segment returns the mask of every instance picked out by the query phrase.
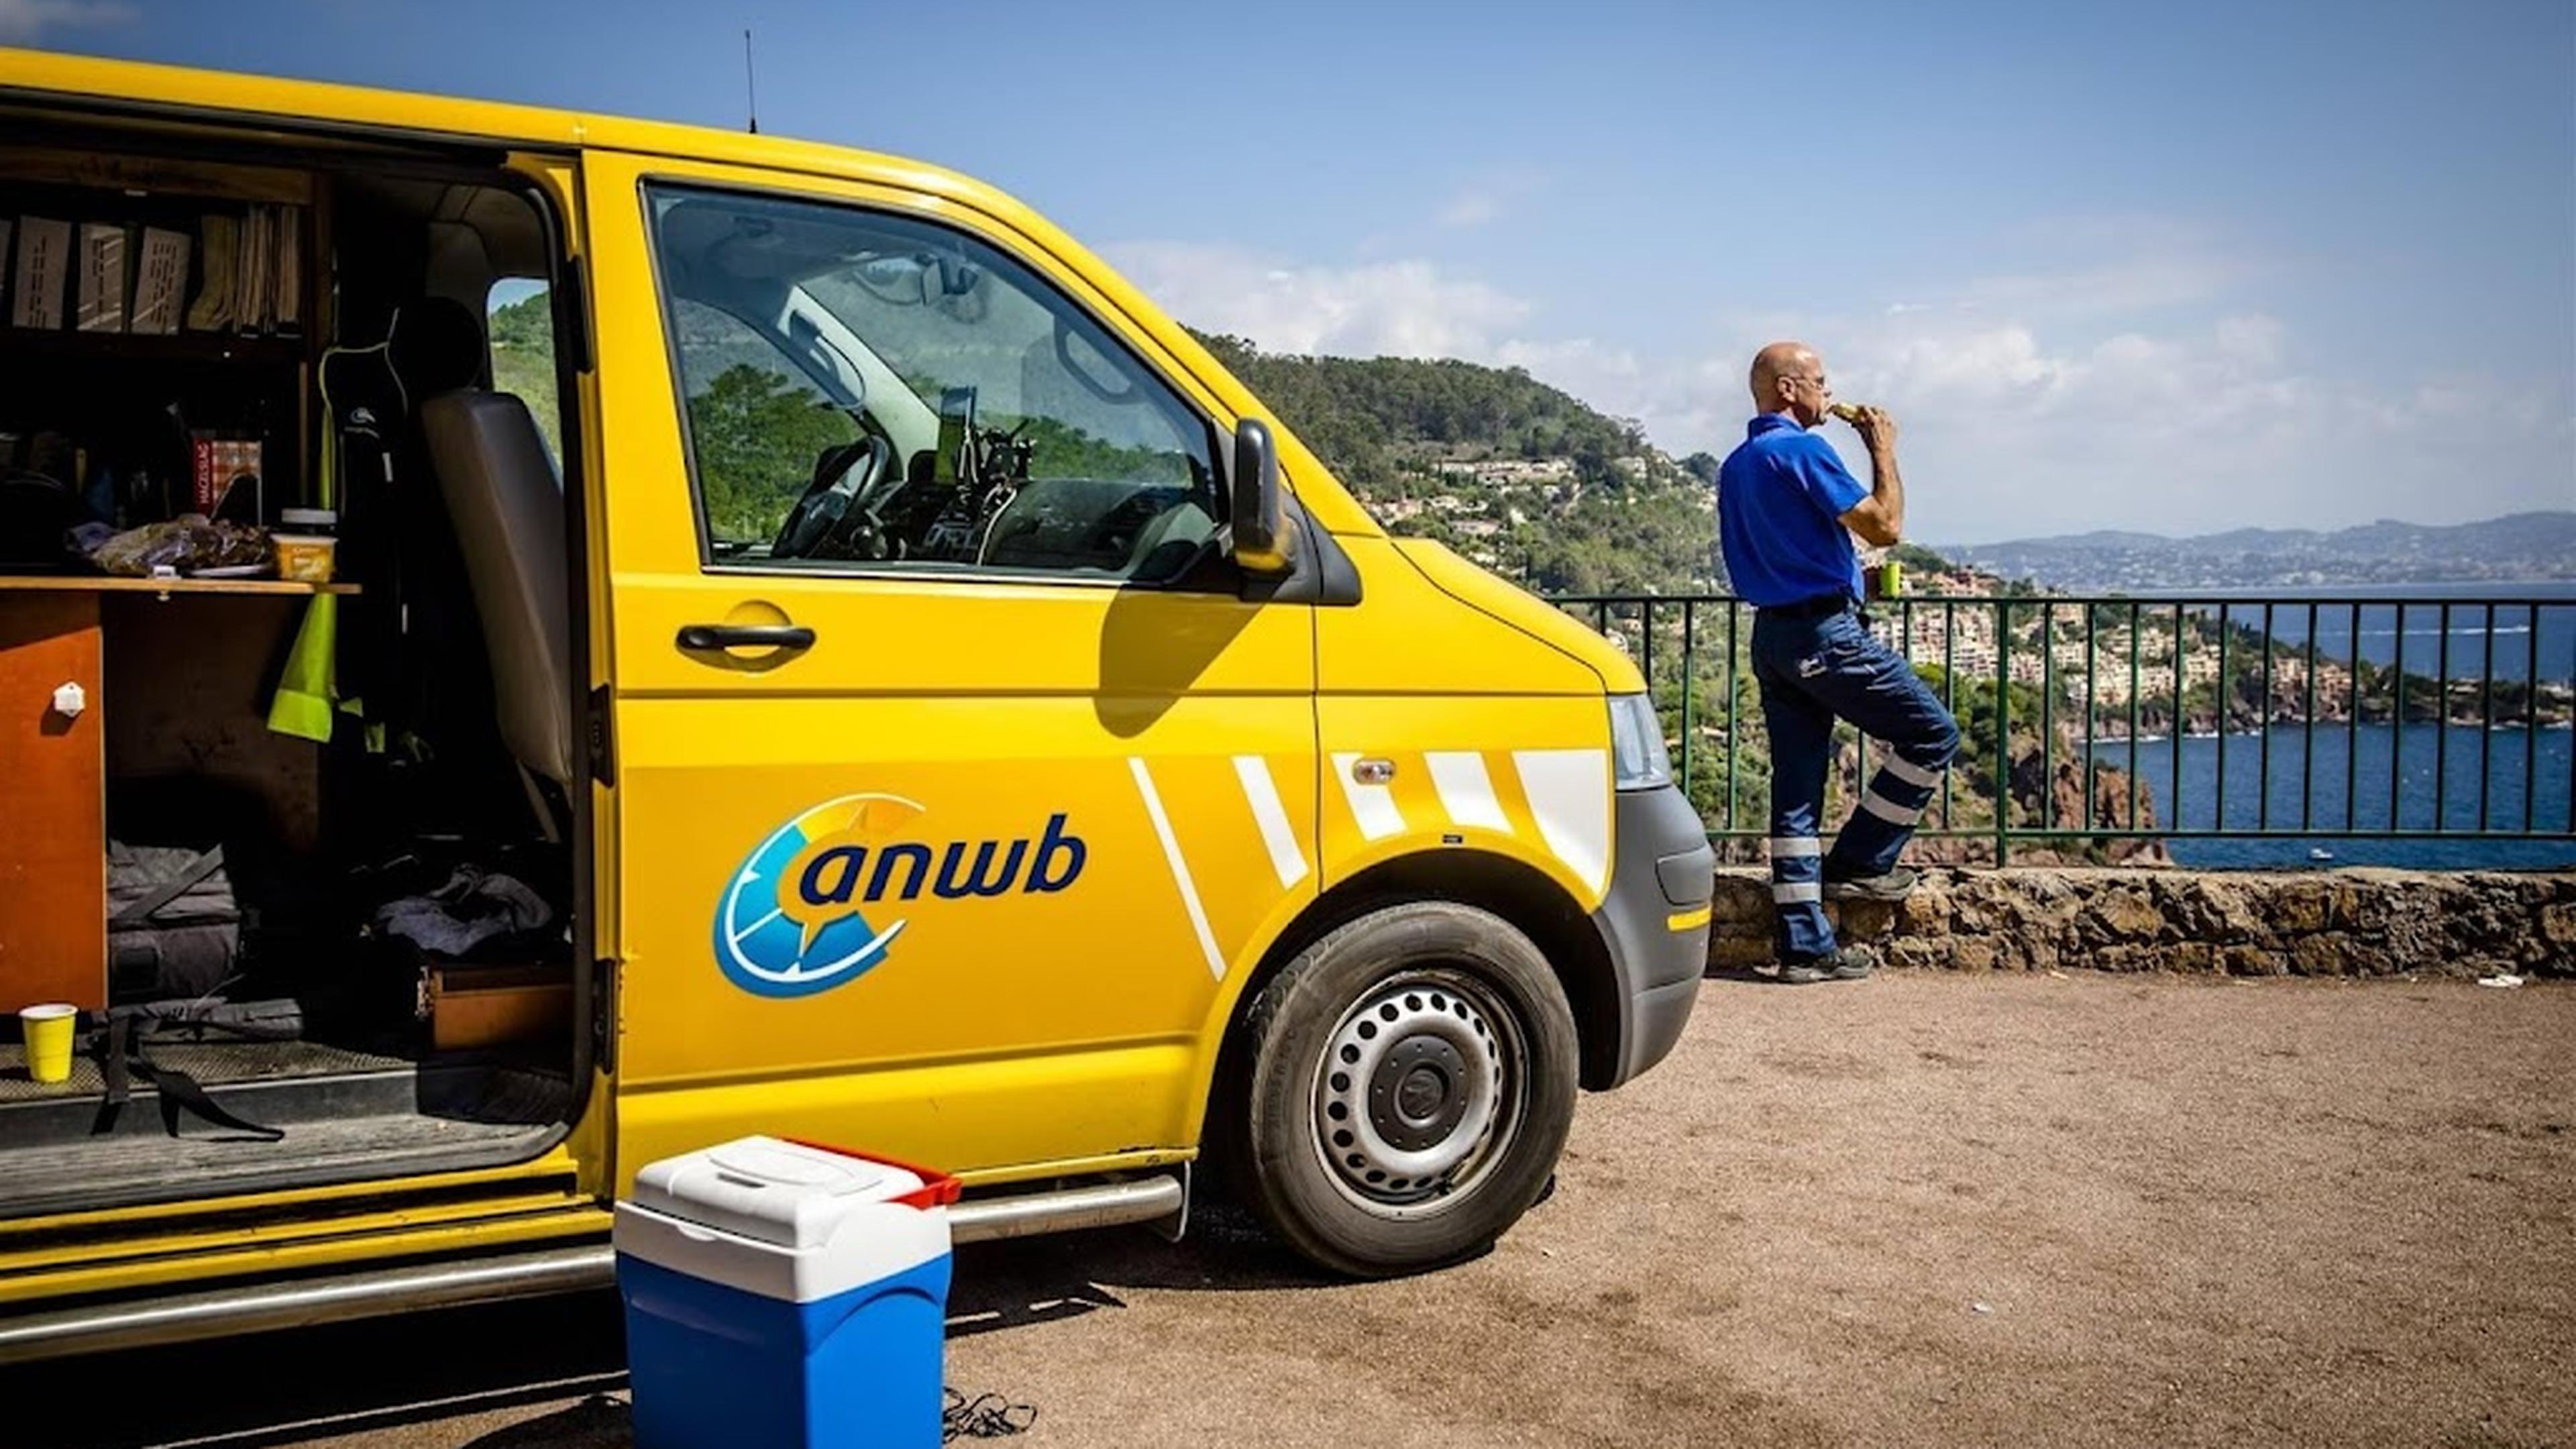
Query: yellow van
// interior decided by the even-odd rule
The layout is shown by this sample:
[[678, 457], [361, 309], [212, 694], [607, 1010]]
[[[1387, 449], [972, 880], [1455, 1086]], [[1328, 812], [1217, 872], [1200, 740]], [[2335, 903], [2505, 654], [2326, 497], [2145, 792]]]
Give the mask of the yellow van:
[[[1380, 1276], [1446, 1263], [1490, 1244], [1546, 1191], [1576, 1100], [1651, 1067], [1682, 1031], [1706, 957], [1712, 861], [1637, 670], [1617, 646], [1430, 543], [1391, 539], [1255, 397], [1097, 257], [1005, 195], [928, 165], [774, 137], [28, 52], [0, 50], [0, 224], [14, 230], [0, 329], [0, 818], [0, 1008], [80, 1007], [70, 1079], [0, 1059], [0, 1361], [606, 1283], [608, 1206], [642, 1164], [751, 1132], [845, 1144], [960, 1174], [959, 1238], [1185, 1219], [1194, 1163], [1218, 1163], [1271, 1230], [1326, 1270]], [[174, 924], [172, 882], [214, 903]]]

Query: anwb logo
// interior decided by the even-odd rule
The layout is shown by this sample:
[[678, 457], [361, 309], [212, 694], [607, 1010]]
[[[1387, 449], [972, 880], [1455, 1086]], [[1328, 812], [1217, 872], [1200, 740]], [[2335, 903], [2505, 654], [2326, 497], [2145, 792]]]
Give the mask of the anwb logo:
[[1087, 844], [1066, 829], [1067, 815], [1053, 814], [1035, 839], [930, 844], [907, 836], [925, 807], [901, 797], [877, 793], [835, 797], [800, 814], [753, 849], [729, 881], [715, 920], [713, 945], [726, 978], [748, 992], [777, 999], [807, 996], [852, 980], [882, 962], [909, 921], [879, 908], [929, 896], [945, 901], [1058, 892], [1071, 886], [1087, 865]]

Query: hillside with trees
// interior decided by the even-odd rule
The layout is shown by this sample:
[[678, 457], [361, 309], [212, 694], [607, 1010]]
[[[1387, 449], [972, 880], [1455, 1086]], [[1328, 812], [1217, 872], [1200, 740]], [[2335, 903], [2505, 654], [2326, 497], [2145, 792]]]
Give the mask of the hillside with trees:
[[526, 403], [554, 458], [561, 460], [560, 424], [552, 343], [552, 320], [547, 296], [542, 292], [490, 311], [487, 324], [494, 390], [519, 396]]
[[1243, 381], [1396, 533], [1434, 538], [1540, 593], [1683, 593], [1717, 587], [1712, 457], [1702, 454], [1677, 462], [1648, 443], [1638, 422], [1605, 415], [1521, 370], [1448, 360], [1312, 357], [1264, 353], [1237, 336], [1195, 334]]

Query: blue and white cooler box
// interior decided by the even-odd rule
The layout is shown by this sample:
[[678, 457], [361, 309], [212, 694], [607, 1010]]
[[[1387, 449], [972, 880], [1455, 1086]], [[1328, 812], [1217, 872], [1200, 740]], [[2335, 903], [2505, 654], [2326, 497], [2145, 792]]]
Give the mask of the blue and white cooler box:
[[941, 1443], [945, 1301], [952, 1272], [947, 1210], [959, 1191], [954, 1178], [848, 1152], [768, 1137], [750, 1137], [644, 1167], [629, 1200], [617, 1203], [613, 1238], [626, 1322], [637, 1449], [907, 1449]]

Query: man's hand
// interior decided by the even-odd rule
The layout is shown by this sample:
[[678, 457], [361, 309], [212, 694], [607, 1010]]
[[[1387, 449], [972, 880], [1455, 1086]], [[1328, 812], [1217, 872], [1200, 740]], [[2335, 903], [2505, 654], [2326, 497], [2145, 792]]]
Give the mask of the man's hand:
[[1842, 516], [1842, 522], [1865, 542], [1886, 548], [1900, 542], [1904, 521], [1904, 491], [1893, 448], [1898, 428], [1891, 415], [1877, 407], [1853, 405], [1838, 407], [1838, 413], [1859, 432], [1869, 453], [1873, 476], [1872, 493]]
[[1846, 419], [1860, 434], [1865, 444], [1874, 449], [1884, 446], [1893, 446], [1899, 429], [1892, 415], [1877, 406], [1856, 405], [1849, 408]]

